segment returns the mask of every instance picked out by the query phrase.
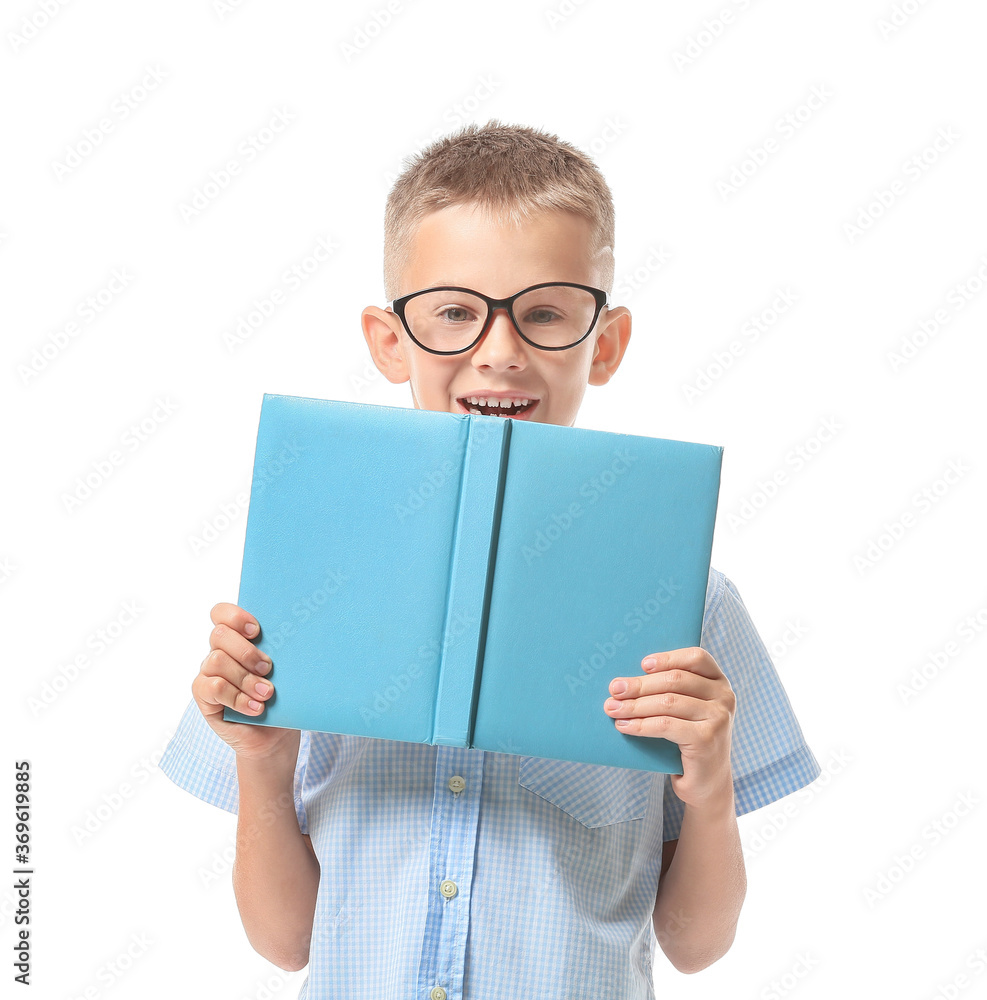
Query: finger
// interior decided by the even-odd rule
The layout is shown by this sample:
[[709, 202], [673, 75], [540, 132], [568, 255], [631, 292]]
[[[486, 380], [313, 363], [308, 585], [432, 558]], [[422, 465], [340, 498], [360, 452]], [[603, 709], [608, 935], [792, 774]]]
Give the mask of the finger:
[[609, 691], [612, 696], [619, 699], [633, 698], [667, 692], [672, 692], [707, 699], [715, 697], [723, 681], [713, 679], [679, 668], [670, 669], [640, 676], [615, 678], [609, 686]]
[[271, 667], [271, 659], [253, 644], [228, 625], [222, 624], [217, 624], [210, 634], [210, 647], [215, 650], [222, 650], [245, 667], [256, 673], [263, 674], [267, 673]]
[[702, 647], [684, 647], [684, 648], [661, 652], [651, 653], [642, 659], [641, 667], [649, 674], [677, 668], [713, 679], [723, 676], [722, 670], [710, 654]]
[[709, 719], [715, 716], [716, 710], [709, 701], [672, 693], [665, 693], [657, 695], [625, 700], [608, 699], [604, 704], [604, 710], [614, 719], [644, 718], [666, 716], [694, 722]]
[[644, 717], [618, 718], [614, 720], [615, 729], [625, 734], [669, 739], [684, 749], [706, 750], [717, 745], [724, 746], [729, 754], [729, 720], [726, 716], [705, 718], [693, 720], [681, 718], [671, 715], [659, 715]]
[[225, 602], [219, 602], [210, 610], [210, 617], [214, 625], [224, 624], [230, 627], [251, 640], [256, 640], [260, 630], [260, 625], [256, 618], [237, 605]]
[[680, 746], [692, 745], [697, 739], [696, 727], [699, 723], [666, 715], [641, 719], [633, 718], [615, 720], [615, 727], [618, 731], [627, 735], [666, 739]]
[[193, 682], [192, 691], [194, 696], [205, 718], [222, 715], [224, 707], [228, 707], [242, 714], [256, 716], [263, 711], [264, 703], [251, 697], [222, 675], [200, 673]]
[[200, 672], [207, 676], [220, 676], [250, 697], [262, 701], [270, 697], [273, 691], [273, 682], [248, 670], [240, 663], [223, 650], [213, 649], [204, 660]]

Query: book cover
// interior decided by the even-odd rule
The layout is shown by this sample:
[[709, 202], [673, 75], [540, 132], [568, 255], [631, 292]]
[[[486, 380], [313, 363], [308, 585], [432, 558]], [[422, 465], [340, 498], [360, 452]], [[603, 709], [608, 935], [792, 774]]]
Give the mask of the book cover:
[[621, 734], [602, 708], [613, 676], [636, 676], [646, 653], [699, 645], [723, 450], [715, 446], [486, 416], [264, 394], [258, 433], [238, 602], [262, 624], [258, 646], [272, 658], [275, 693], [260, 719], [225, 709], [229, 721], [452, 746], [681, 774], [679, 749], [669, 741]]

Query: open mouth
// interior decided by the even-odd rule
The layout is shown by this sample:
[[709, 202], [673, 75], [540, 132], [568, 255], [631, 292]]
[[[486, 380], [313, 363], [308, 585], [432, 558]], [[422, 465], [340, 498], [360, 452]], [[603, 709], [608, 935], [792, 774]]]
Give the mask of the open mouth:
[[517, 398], [517, 399], [469, 396], [470, 397], [459, 397], [457, 401], [465, 413], [480, 415], [492, 415], [506, 417], [517, 417], [528, 414], [538, 403], [538, 399]]

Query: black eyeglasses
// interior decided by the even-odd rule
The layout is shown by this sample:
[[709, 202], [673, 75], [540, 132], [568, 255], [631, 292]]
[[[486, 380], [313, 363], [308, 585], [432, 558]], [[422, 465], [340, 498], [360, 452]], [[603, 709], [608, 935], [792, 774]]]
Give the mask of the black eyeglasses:
[[412, 340], [426, 352], [441, 355], [453, 355], [471, 350], [486, 333], [496, 310], [505, 309], [518, 332], [526, 343], [541, 350], [554, 351], [569, 349], [579, 344], [590, 334], [603, 308], [609, 304], [608, 293], [598, 288], [569, 282], [546, 282], [524, 289], [505, 299], [495, 299], [474, 290], [455, 286], [440, 286], [421, 290], [393, 300], [389, 305], [399, 317]]

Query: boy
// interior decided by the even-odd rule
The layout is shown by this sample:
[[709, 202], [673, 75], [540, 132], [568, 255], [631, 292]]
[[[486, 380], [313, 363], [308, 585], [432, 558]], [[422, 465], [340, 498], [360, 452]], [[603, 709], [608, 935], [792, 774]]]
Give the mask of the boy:
[[[284, 969], [311, 968], [299, 997], [450, 998], [650, 998], [654, 939], [679, 971], [696, 972], [722, 956], [731, 945], [747, 882], [735, 816], [801, 788], [820, 774], [763, 646], [731, 581], [710, 571], [701, 648], [655, 651], [640, 663], [621, 663], [601, 706], [618, 730], [645, 739], [665, 736], [681, 746], [684, 774], [673, 776], [503, 754], [223, 722], [223, 706], [260, 717], [273, 688], [263, 679], [272, 665], [252, 643], [264, 624], [231, 603], [213, 607], [210, 649], [192, 686], [193, 699], [159, 766], [180, 786], [238, 815], [234, 889], [247, 936], [256, 950]], [[508, 418], [572, 425], [587, 385], [604, 385], [618, 369], [631, 333], [630, 312], [606, 305], [614, 274], [612, 194], [592, 161], [556, 136], [491, 122], [436, 141], [411, 163], [389, 194], [385, 222], [385, 290], [392, 308], [365, 308], [362, 328], [376, 366], [392, 383], [410, 381], [415, 407], [451, 412], [501, 412]], [[517, 695], [524, 698], [523, 665]]]

